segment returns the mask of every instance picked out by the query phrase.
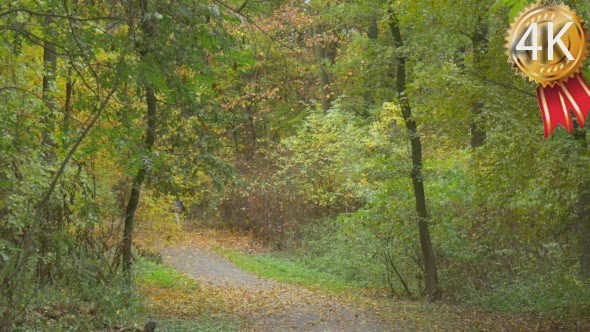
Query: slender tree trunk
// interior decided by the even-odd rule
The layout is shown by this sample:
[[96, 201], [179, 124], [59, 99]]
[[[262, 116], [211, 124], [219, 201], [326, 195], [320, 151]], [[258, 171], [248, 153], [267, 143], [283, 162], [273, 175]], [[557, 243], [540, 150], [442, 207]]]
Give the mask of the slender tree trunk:
[[[483, 61], [483, 55], [487, 52], [488, 44], [488, 28], [486, 23], [484, 23], [482, 15], [478, 15], [475, 26], [474, 32], [472, 37], [473, 45], [473, 70], [477, 73], [481, 72], [484, 68]], [[486, 132], [482, 127], [480, 119], [484, 105], [481, 101], [477, 100], [473, 105], [471, 109], [471, 121], [470, 125], [471, 141], [471, 147], [476, 148], [482, 146], [485, 142], [486, 136]]]
[[[46, 128], [43, 133], [43, 144], [47, 147], [53, 147], [52, 134], [53, 134], [54, 114], [57, 110], [51, 87], [54, 85], [55, 81], [57, 66], [57, 57], [55, 45], [49, 41], [45, 41], [43, 44], [43, 55], [44, 73], [42, 85], [42, 97], [49, 111], [45, 120]], [[45, 25], [49, 26], [53, 20], [48, 16], [45, 20]]]
[[[590, 283], [590, 179], [586, 175], [586, 179], [580, 182], [578, 186], [578, 221], [579, 231], [578, 238], [580, 249], [580, 275]], [[585, 129], [584, 130], [576, 131], [576, 139], [581, 142], [585, 153], [588, 153], [588, 143]]]
[[145, 95], [147, 106], [147, 123], [146, 136], [144, 144], [144, 155], [142, 159], [142, 165], [135, 177], [134, 176], [131, 192], [125, 213], [124, 232], [122, 251], [123, 259], [123, 266], [124, 270], [129, 271], [132, 264], [132, 251], [131, 253], [135, 213], [139, 202], [141, 191], [141, 187], [149, 171], [150, 166], [150, 161], [148, 157], [151, 153], [155, 142], [156, 128], [156, 119], [157, 105], [154, 90], [149, 87], [146, 90]]
[[64, 113], [62, 129], [64, 138], [62, 143], [65, 150], [69, 146], [70, 138], [70, 131], [71, 123], [73, 108], [73, 83], [71, 79], [71, 68], [68, 72], [68, 79], [66, 83], [66, 96], [64, 104]]
[[377, 40], [379, 36], [379, 31], [378, 26], [377, 19], [374, 19], [370, 22], [367, 33], [368, 38], [373, 40]]
[[[369, 23], [367, 30], [367, 37], [371, 40], [376, 41], [379, 37], [378, 18], [373, 18]], [[374, 92], [372, 89], [368, 89], [363, 93], [363, 97], [366, 104], [369, 105], [373, 104], [374, 100]], [[370, 107], [362, 107], [361, 116], [368, 119], [371, 115], [370, 114]]]
[[581, 276], [590, 282], [590, 181], [586, 181], [580, 185], [579, 202], [580, 213], [579, 216], [580, 229], [579, 240], [581, 248], [580, 255], [580, 270]]
[[[422, 149], [420, 135], [417, 128], [417, 124], [412, 114], [412, 110], [406, 92], [406, 56], [399, 52], [397, 56], [396, 81], [398, 94], [403, 117], [405, 122], [410, 139], [411, 144], [412, 166], [411, 176], [415, 195], [419, 234], [422, 256], [422, 262], [424, 266], [426, 286], [426, 291], [430, 300], [436, 300], [440, 296], [438, 288], [437, 272], [435, 258], [428, 225], [429, 220], [422, 174]], [[403, 41], [399, 25], [394, 13], [390, 9], [391, 19], [389, 25], [396, 47], [399, 48], [403, 46]]]
[[[323, 41], [320, 42], [316, 41], [313, 47], [315, 58], [317, 62], [320, 69], [319, 78], [322, 110], [326, 111], [330, 109], [332, 105], [332, 97], [330, 87], [330, 79], [327, 70], [326, 65], [326, 61], [328, 58], [327, 53], [326, 46], [322, 44]], [[324, 31], [323, 27], [319, 24], [315, 24], [313, 28], [313, 32], [314, 36], [319, 37]]]
[[471, 148], [477, 148], [484, 145], [487, 136], [486, 132], [478, 122], [478, 120], [481, 116], [484, 105], [482, 102], [478, 101], [474, 103], [471, 109], [471, 115], [472, 117], [470, 125], [471, 140], [470, 144]]
[[248, 127], [250, 139], [250, 144], [248, 159], [253, 159], [256, 153], [257, 145], [257, 134], [255, 120], [254, 116], [255, 114], [256, 104], [253, 100], [248, 106], [247, 110], [248, 122]]
[[122, 247], [123, 270], [129, 272], [132, 266], [132, 247], [134, 223], [134, 216], [139, 202], [141, 190], [141, 186], [145, 178], [145, 171], [143, 166], [138, 172], [134, 178], [131, 191], [128, 202], [126, 207], [124, 225], [124, 231]]
[[235, 153], [237, 156], [240, 152], [239, 145], [239, 136], [238, 129], [236, 125], [232, 124], [232, 135], [234, 143]]
[[[42, 81], [42, 96], [47, 108], [47, 113], [44, 118], [45, 127], [42, 133], [42, 142], [45, 154], [45, 160], [48, 165], [53, 165], [55, 161], [55, 142], [53, 141], [55, 113], [57, 109], [52, 89], [55, 81], [57, 66], [57, 57], [55, 45], [49, 41], [43, 42], [43, 57], [44, 73]], [[41, 226], [42, 230], [39, 234], [39, 259], [37, 262], [37, 276], [40, 283], [44, 284], [49, 282], [51, 278], [51, 271], [52, 263], [46, 260], [49, 255], [52, 237], [51, 234], [59, 211], [49, 203], [44, 209], [46, 210], [45, 221]], [[49, 16], [44, 20], [47, 27], [53, 22]]]
[[[149, 81], [144, 82], [147, 111], [146, 117], [147, 125], [142, 157], [141, 166], [133, 180], [130, 196], [126, 207], [122, 248], [123, 267], [124, 271], [130, 272], [132, 265], [132, 249], [134, 222], [134, 218], [139, 202], [141, 191], [141, 187], [150, 169], [151, 165], [150, 157], [155, 141], [156, 133], [157, 101], [155, 96], [155, 92]], [[146, 16], [148, 4], [148, 0], [141, 0], [141, 25], [143, 36], [143, 43], [139, 49], [140, 59], [143, 61], [149, 61], [150, 46], [146, 44], [152, 43], [156, 33], [154, 23], [154, 21]]]

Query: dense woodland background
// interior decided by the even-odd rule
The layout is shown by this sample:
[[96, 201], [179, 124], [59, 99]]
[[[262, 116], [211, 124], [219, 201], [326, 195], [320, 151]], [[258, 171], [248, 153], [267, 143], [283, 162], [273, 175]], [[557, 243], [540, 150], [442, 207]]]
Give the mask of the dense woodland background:
[[[209, 0], [4, 0], [0, 6], [0, 330], [46, 326], [43, 310], [65, 300], [78, 310], [77, 322], [62, 321], [83, 328], [106, 328], [123, 319], [136, 297], [133, 286], [134, 264], [159, 239], [171, 239], [182, 230], [175, 214], [192, 227], [223, 227], [251, 233], [269, 247], [315, 269], [338, 276], [359, 287], [389, 290], [395, 296], [448, 301], [501, 311], [532, 313], [571, 319], [590, 315], [590, 153], [586, 131], [577, 129], [573, 137], [561, 128], [545, 140], [533, 84], [514, 74], [503, 47], [510, 20], [527, 4], [527, 0], [397, 1], [361, 0], [303, 1]], [[590, 2], [564, 1], [590, 21]]]

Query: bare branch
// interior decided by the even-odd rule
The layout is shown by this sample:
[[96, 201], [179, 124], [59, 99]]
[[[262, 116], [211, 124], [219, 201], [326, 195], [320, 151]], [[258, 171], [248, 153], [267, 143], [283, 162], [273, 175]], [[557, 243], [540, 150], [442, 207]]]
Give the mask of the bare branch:
[[244, 5], [238, 9], [234, 9], [234, 8], [219, 0], [212, 0], [216, 3], [236, 14], [239, 17], [244, 19], [249, 24], [253, 26], [261, 32], [272, 41], [298, 54], [299, 53], [297, 50], [283, 42], [275, 38], [269, 34], [252, 20], [248, 15], [241, 13], [242, 8]]
[[[43, 46], [43, 42], [44, 43], [49, 41], [45, 39], [26, 30], [20, 29], [14, 26], [6, 25], [0, 25], [0, 32], [5, 31], [12, 31], [20, 34], [26, 37], [32, 43], [39, 46]], [[63, 56], [67, 55], [71, 55], [71, 52], [66, 48], [55, 43], [52, 41], [50, 42], [64, 52], [55, 52], [55, 54]]]
[[27, 90], [23, 88], [16, 86], [3, 86], [5, 87], [0, 87], [0, 93], [4, 91], [13, 90], [27, 94], [31, 95], [36, 98], [44, 102], [48, 101], [41, 96], [32, 91]]
[[110, 16], [102, 16], [86, 18], [67, 15], [63, 15], [51, 13], [43, 12], [37, 12], [24, 8], [16, 8], [0, 13], [0, 17], [7, 16], [11, 14], [22, 13], [26, 13], [32, 16], [48, 17], [57, 18], [67, 19], [69, 20], [81, 22], [90, 21], [111, 20], [115, 20], [124, 21], [124, 19], [118, 17]]

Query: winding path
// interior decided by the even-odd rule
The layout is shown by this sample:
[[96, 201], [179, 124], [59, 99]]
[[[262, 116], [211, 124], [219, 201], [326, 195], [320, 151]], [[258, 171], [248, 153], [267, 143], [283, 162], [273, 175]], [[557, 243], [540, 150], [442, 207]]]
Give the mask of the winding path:
[[204, 287], [209, 287], [215, 290], [235, 312], [248, 320], [253, 331], [388, 331], [399, 330], [399, 328], [388, 326], [373, 314], [365, 310], [343, 302], [331, 296], [312, 291], [301, 287], [264, 279], [241, 269], [211, 250], [186, 246], [181, 246], [164, 249], [161, 253], [165, 263], [172, 266], [178, 270], [199, 280]]

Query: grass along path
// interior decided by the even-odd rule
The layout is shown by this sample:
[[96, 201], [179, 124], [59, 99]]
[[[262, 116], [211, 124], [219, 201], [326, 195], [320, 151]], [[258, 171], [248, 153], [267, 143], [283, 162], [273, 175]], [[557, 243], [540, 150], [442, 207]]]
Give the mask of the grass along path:
[[346, 303], [335, 297], [299, 286], [261, 278], [230, 263], [220, 255], [211, 250], [186, 246], [177, 246], [162, 250], [164, 261], [180, 271], [195, 278], [212, 298], [221, 299], [233, 313], [249, 324], [245, 329], [259, 331], [280, 331], [287, 330], [310, 331], [390, 331], [400, 329], [380, 319], [370, 311], [364, 308]]
[[472, 308], [458, 306], [445, 303], [429, 303], [422, 301], [415, 301], [404, 299], [393, 299], [382, 292], [366, 290], [330, 274], [310, 268], [297, 261], [282, 257], [274, 256], [268, 253], [246, 253], [237, 249], [220, 248], [216, 250], [239, 267], [263, 277], [287, 283], [300, 285], [310, 289], [337, 296], [340, 300], [357, 305], [377, 314], [392, 327], [396, 327], [402, 330], [421, 331], [523, 331], [552, 331], [563, 327], [550, 319], [519, 314], [495, 314]]
[[303, 286], [312, 289], [318, 289], [327, 292], [339, 292], [352, 289], [356, 287], [345, 280], [338, 278], [333, 275], [304, 266], [286, 258], [273, 256], [269, 254], [248, 254], [235, 249], [227, 248], [219, 248], [215, 250], [228, 260], [244, 270], [255, 274], [261, 277], [270, 279], [281, 282]]
[[[445, 303], [429, 303], [404, 299], [393, 299], [384, 292], [365, 290], [327, 273], [311, 269], [298, 262], [287, 257], [278, 257], [262, 247], [249, 237], [225, 231], [211, 230], [195, 230], [184, 233], [181, 243], [170, 247], [185, 250], [206, 250], [219, 253], [217, 257], [226, 264], [233, 263], [235, 268], [263, 281], [268, 278], [274, 280], [271, 289], [250, 289], [223, 284], [214, 284], [210, 278], [196, 277], [200, 282], [200, 286], [212, 296], [222, 300], [230, 312], [250, 324], [240, 326], [239, 330], [276, 330], [276, 326], [292, 330], [304, 330], [296, 322], [285, 320], [285, 313], [296, 308], [329, 308], [325, 310], [319, 309], [319, 317], [315, 320], [317, 331], [322, 327], [322, 321], [330, 316], [337, 317], [348, 316], [350, 320], [361, 322], [369, 317], [379, 323], [371, 329], [361, 329], [368, 331], [374, 330], [435, 331], [524, 331], [581, 330], [575, 323], [567, 325], [549, 318], [520, 314], [508, 314], [487, 312], [473, 308]], [[192, 264], [187, 262], [175, 266], [179, 271], [187, 272], [187, 266]], [[356, 316], [358, 312], [370, 314], [366, 316]], [[348, 312], [341, 307], [353, 309]], [[347, 326], [354, 330], [354, 325]], [[275, 325], [281, 323], [281, 314], [283, 325]], [[335, 329], [323, 328], [329, 331]], [[200, 271], [207, 270], [200, 267]]]

